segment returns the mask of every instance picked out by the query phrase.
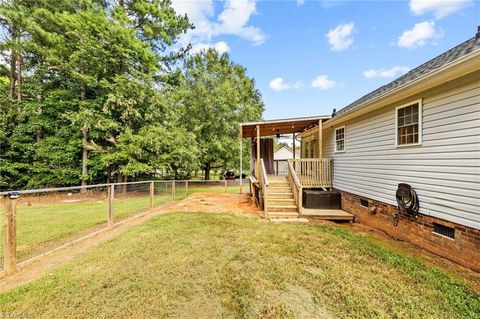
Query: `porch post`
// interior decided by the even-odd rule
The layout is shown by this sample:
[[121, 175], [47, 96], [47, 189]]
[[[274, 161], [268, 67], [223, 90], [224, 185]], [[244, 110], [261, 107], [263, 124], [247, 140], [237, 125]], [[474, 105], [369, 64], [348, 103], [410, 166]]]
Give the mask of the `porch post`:
[[320, 119], [318, 129], [319, 129], [318, 136], [318, 155], [319, 159], [322, 159], [323, 157], [323, 151], [322, 147], [323, 143], [322, 136], [323, 132], [322, 131], [322, 119]]
[[255, 174], [257, 178], [259, 178], [260, 162], [260, 125], [256, 125], [256, 133], [257, 137], [256, 142], [256, 151], [257, 149], [256, 156], [256, 169]]
[[293, 146], [293, 157], [295, 160], [296, 152], [296, 148], [295, 137], [295, 133], [292, 134], [293, 138], [293, 144], [292, 142]]
[[240, 168], [239, 173], [240, 171], [240, 181], [239, 192], [242, 193], [243, 177], [242, 179], [243, 169], [243, 145], [242, 130], [242, 126], [240, 125], [239, 135], [240, 143]]
[[296, 154], [296, 148], [295, 137], [295, 133], [293, 133], [292, 136], [293, 142], [292, 140], [293, 150], [293, 166], [294, 170], [295, 168], [296, 160], [295, 162]]

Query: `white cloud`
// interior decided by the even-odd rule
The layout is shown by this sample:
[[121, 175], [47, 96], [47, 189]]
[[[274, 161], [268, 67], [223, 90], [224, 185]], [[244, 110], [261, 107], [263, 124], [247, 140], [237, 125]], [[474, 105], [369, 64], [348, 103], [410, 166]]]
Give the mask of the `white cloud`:
[[422, 15], [428, 13], [433, 13], [436, 19], [441, 19], [469, 5], [473, 0], [410, 0], [410, 4], [409, 4], [411, 12], [416, 15]]
[[397, 46], [404, 48], [413, 48], [425, 45], [429, 39], [441, 37], [441, 33], [436, 27], [434, 21], [426, 21], [415, 24], [412, 29], [406, 30], [398, 37], [397, 42]]
[[278, 77], [274, 79], [269, 83], [269, 87], [273, 90], [277, 91], [281, 91], [291, 89], [299, 89], [303, 87], [303, 83], [300, 81], [295, 82], [291, 84], [289, 84], [285, 83], [282, 77]]
[[192, 47], [191, 52], [194, 53], [198, 53], [202, 51], [203, 50], [208, 50], [209, 48], [213, 48], [220, 53], [227, 53], [231, 50], [227, 43], [223, 41], [220, 41], [214, 44], [199, 43], [195, 43]]
[[354, 22], [345, 24], [341, 24], [330, 30], [326, 35], [328, 41], [331, 46], [331, 50], [336, 51], [340, 51], [346, 49], [353, 44], [353, 40]]
[[324, 90], [330, 89], [333, 88], [337, 85], [337, 82], [329, 79], [327, 75], [319, 75], [312, 81], [310, 86], [313, 88], [318, 88]]
[[393, 68], [387, 69], [382, 68], [378, 69], [373, 69], [367, 70], [363, 72], [364, 77], [369, 78], [367, 79], [374, 78], [392, 78], [398, 75], [400, 75], [404, 74], [410, 70], [410, 68], [409, 67], [401, 66], [394, 66]]
[[234, 0], [225, 0], [223, 9], [217, 17], [215, 11], [215, 6], [213, 0], [198, 0], [194, 1], [178, 0], [173, 0], [172, 5], [176, 12], [180, 14], [186, 14], [189, 18], [190, 22], [194, 24], [195, 29], [189, 31], [184, 35], [180, 37], [180, 42], [184, 45], [190, 43], [194, 46], [198, 44], [210, 43], [212, 38], [223, 35], [232, 35], [240, 37], [249, 41], [255, 45], [259, 45], [265, 42], [266, 36], [260, 28], [248, 24], [252, 15], [256, 14], [256, 0], [246, 0], [242, 1]]
[[298, 6], [305, 4], [305, 0], [297, 0], [296, 3], [297, 1], [297, 5], [300, 5]]
[[269, 87], [274, 90], [277, 91], [281, 91], [286, 90], [290, 88], [290, 86], [284, 83], [283, 78], [279, 77], [277, 77], [269, 83]]

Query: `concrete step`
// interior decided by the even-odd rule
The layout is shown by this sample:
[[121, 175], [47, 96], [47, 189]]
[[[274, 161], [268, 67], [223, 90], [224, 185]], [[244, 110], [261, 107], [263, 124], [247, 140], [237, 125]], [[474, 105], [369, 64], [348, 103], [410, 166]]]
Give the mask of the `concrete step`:
[[274, 205], [268, 204], [267, 206], [268, 212], [272, 211], [273, 212], [293, 212], [298, 213], [298, 210], [296, 205]]
[[297, 219], [299, 216], [299, 214], [295, 212], [268, 212], [268, 219]]
[[269, 192], [268, 195], [268, 199], [292, 199], [294, 198], [293, 193], [279, 193]]

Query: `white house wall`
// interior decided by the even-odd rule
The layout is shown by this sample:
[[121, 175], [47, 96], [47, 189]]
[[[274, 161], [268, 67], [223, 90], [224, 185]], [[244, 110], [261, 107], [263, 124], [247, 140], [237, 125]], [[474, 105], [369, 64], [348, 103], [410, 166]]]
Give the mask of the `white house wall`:
[[[323, 134], [323, 157], [334, 158], [334, 188], [390, 204], [396, 205], [395, 194], [398, 183], [408, 183], [416, 190], [419, 197], [421, 213], [479, 229], [480, 221], [480, 76], [476, 74], [403, 101], [382, 108], [333, 127], [325, 128]], [[418, 146], [396, 148], [395, 143], [395, 107], [419, 99], [423, 98], [423, 144]], [[333, 128], [346, 125], [346, 141], [344, 153], [333, 153]]]

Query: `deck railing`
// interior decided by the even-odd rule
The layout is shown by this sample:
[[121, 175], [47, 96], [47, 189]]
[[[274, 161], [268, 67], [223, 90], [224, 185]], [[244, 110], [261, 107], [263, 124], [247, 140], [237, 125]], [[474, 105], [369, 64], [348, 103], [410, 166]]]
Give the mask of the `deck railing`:
[[275, 175], [283, 176], [287, 176], [288, 168], [288, 160], [286, 159], [282, 160], [273, 160], [274, 166], [274, 171]]
[[261, 157], [260, 162], [260, 180], [259, 178], [260, 185], [260, 189], [262, 196], [263, 200], [264, 216], [263, 216], [266, 220], [268, 217], [268, 210], [267, 206], [268, 198], [268, 192], [269, 182], [265, 167], [265, 165], [263, 160]]
[[287, 179], [293, 192], [294, 199], [300, 214], [302, 211], [302, 186], [294, 170], [292, 162], [289, 161], [287, 164]]
[[333, 163], [332, 159], [327, 158], [319, 159], [310, 158], [308, 159], [290, 159], [288, 163], [291, 163], [296, 174], [297, 175], [301, 185], [304, 188], [314, 188], [318, 187], [323, 188], [331, 188], [333, 185]]

